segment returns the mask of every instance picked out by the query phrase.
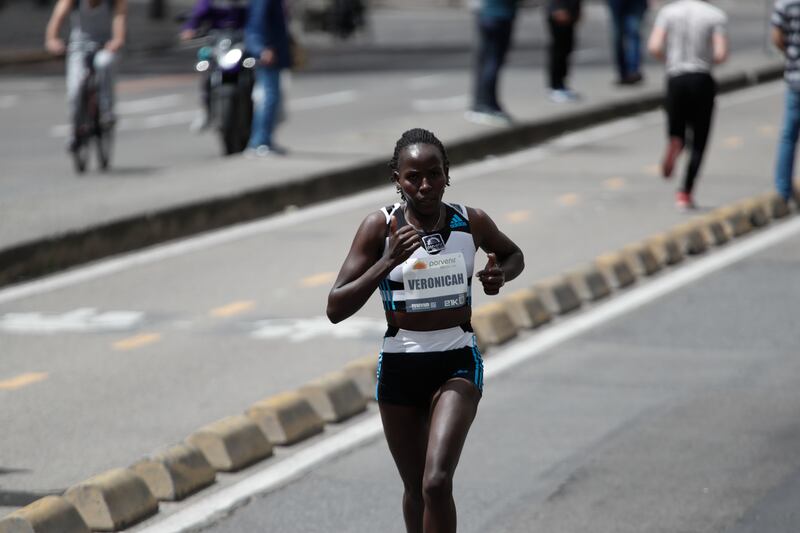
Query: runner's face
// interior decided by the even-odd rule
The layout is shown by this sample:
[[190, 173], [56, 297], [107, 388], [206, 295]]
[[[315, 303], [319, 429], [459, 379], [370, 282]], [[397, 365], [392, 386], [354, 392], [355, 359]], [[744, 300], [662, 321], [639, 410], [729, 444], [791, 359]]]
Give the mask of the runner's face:
[[398, 169], [394, 177], [409, 205], [416, 211], [422, 214], [438, 214], [447, 180], [447, 176], [444, 169], [442, 154], [437, 147], [429, 144], [413, 144], [403, 149], [399, 155]]

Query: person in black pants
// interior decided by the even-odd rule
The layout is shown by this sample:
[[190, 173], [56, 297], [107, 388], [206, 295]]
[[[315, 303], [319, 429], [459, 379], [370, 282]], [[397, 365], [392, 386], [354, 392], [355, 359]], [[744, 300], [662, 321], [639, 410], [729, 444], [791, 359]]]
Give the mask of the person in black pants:
[[569, 58], [574, 48], [575, 28], [580, 16], [581, 6], [581, 0], [549, 0], [547, 12], [547, 22], [550, 34], [550, 44], [548, 48], [549, 88], [549, 98], [556, 103], [572, 102], [579, 98], [577, 94], [566, 86], [569, 67]]

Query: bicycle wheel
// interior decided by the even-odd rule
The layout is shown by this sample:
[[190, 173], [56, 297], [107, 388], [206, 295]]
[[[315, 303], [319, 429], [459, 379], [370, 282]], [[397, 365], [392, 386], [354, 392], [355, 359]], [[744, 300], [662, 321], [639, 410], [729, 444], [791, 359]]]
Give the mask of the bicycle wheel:
[[74, 120], [73, 128], [74, 144], [71, 148], [71, 153], [73, 161], [74, 169], [76, 173], [81, 174], [85, 172], [88, 166], [90, 146], [90, 140], [94, 126], [91, 115], [90, 102], [90, 96], [86, 87], [86, 81], [81, 89], [79, 97], [79, 108]]
[[106, 125], [98, 124], [96, 131], [96, 136], [98, 163], [101, 170], [106, 172], [110, 166], [113, 149], [114, 139], [114, 132], [113, 125], [107, 124]]

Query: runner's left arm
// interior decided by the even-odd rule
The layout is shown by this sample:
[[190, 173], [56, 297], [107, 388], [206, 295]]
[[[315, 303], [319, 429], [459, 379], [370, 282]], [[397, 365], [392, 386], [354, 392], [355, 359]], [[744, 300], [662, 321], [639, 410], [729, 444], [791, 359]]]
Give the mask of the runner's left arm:
[[486, 268], [476, 273], [484, 288], [485, 293], [491, 295], [497, 294], [506, 281], [514, 280], [524, 269], [524, 257], [522, 251], [512, 240], [499, 230], [493, 220], [483, 211], [479, 209], [468, 208], [470, 222], [476, 246], [485, 251], [489, 258]]

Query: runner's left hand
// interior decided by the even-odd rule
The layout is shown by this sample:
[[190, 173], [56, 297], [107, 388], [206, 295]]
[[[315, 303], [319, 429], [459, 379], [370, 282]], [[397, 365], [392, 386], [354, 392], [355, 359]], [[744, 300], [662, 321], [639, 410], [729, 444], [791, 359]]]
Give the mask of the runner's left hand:
[[487, 253], [488, 260], [487, 265], [483, 270], [479, 271], [476, 275], [482, 284], [485, 292], [488, 295], [495, 295], [499, 293], [500, 288], [504, 285], [505, 277], [503, 270], [499, 267], [495, 253]]

